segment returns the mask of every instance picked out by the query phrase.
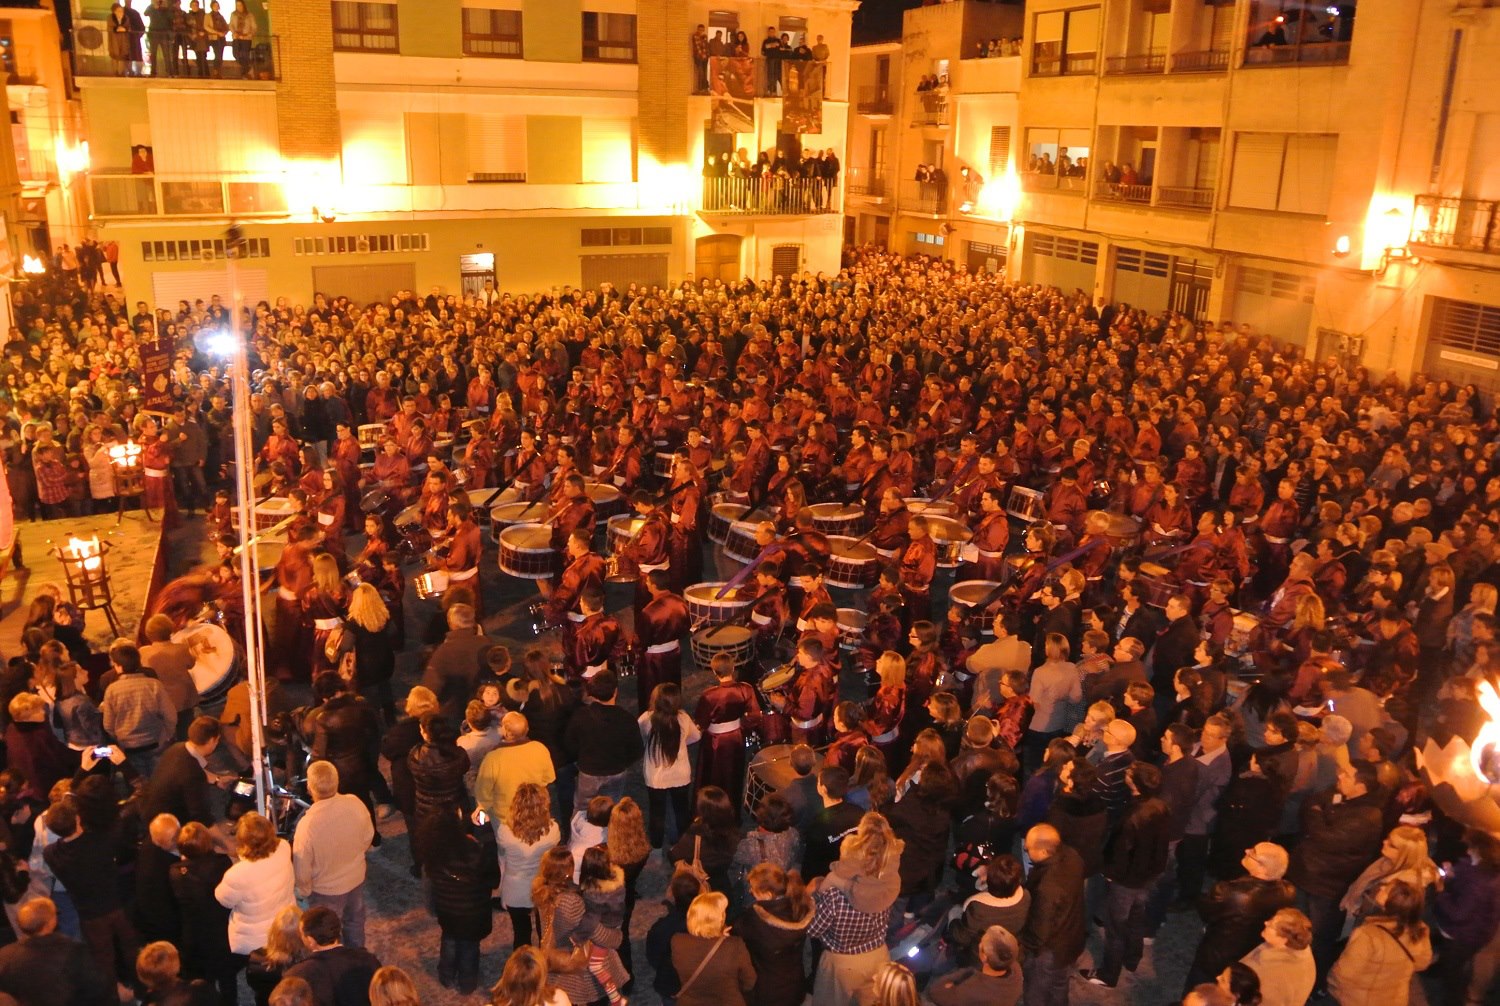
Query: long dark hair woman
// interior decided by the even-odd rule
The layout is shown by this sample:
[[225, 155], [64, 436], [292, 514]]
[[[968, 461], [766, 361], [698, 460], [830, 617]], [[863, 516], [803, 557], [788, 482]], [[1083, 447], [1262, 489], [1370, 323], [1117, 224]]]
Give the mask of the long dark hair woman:
[[688, 823], [692, 770], [687, 748], [699, 739], [700, 732], [695, 722], [681, 707], [681, 688], [676, 683], [665, 682], [653, 688], [648, 709], [638, 719], [645, 747], [643, 767], [648, 799], [648, 833], [652, 848], [661, 848], [667, 835], [667, 808], [671, 808], [674, 832], [680, 832]]
[[739, 823], [734, 805], [727, 793], [720, 787], [709, 785], [699, 789], [696, 804], [696, 815], [692, 823], [671, 850], [670, 857], [675, 862], [692, 863], [696, 860], [707, 876], [711, 887], [717, 891], [731, 890], [729, 870], [739, 839]]

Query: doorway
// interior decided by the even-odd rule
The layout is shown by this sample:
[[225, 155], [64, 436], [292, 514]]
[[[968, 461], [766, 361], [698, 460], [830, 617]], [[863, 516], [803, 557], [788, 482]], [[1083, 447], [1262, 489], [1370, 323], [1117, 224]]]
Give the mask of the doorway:
[[719, 234], [698, 238], [695, 248], [695, 274], [699, 279], [716, 280], [728, 284], [737, 282], [741, 276], [740, 255], [742, 238], [738, 235], [728, 234]]
[[461, 285], [462, 296], [476, 296], [482, 293], [486, 281], [496, 281], [494, 253], [474, 253], [460, 255]]

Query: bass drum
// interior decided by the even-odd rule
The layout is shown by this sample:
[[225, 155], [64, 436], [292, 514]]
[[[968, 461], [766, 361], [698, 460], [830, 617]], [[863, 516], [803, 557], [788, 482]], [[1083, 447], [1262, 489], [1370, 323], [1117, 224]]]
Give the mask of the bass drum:
[[192, 622], [171, 636], [173, 642], [185, 645], [195, 661], [188, 671], [198, 691], [200, 703], [205, 706], [223, 703], [229, 689], [240, 676], [234, 672], [243, 665], [243, 656], [240, 647], [224, 628], [211, 622]]

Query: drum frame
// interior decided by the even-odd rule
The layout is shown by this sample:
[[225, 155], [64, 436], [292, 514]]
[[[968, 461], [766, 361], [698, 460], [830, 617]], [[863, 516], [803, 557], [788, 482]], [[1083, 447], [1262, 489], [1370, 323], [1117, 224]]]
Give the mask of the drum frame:
[[697, 595], [701, 593], [697, 588], [706, 588], [708, 593], [715, 594], [725, 586], [726, 581], [708, 581], [687, 586], [683, 592], [683, 596], [694, 624], [702, 626], [721, 624], [730, 620], [754, 603], [748, 599], [735, 598], [732, 591], [721, 598], [713, 597], [706, 600]]
[[[558, 574], [560, 565], [558, 553], [550, 546], [551, 530], [548, 525], [537, 523], [520, 523], [503, 528], [498, 535], [500, 548], [498, 564], [502, 572], [519, 579], [536, 580], [550, 579]], [[546, 549], [523, 547], [505, 539], [512, 530], [533, 528], [545, 531], [549, 545]], [[517, 561], [526, 556], [545, 557], [546, 571], [540, 568], [542, 560], [539, 558], [528, 563]], [[509, 557], [513, 557], [510, 563], [506, 562]]]
[[[831, 548], [825, 582], [828, 586], [851, 590], [863, 589], [874, 585], [879, 579], [880, 559], [878, 550], [847, 536], [828, 536]], [[856, 559], [846, 555], [840, 555], [836, 549], [862, 543], [873, 553], [867, 558]]]

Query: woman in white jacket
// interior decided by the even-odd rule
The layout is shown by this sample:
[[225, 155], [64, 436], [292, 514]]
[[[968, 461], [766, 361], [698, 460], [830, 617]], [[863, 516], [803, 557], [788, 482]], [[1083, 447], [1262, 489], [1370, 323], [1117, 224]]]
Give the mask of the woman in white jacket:
[[294, 874], [290, 845], [278, 837], [270, 821], [258, 813], [248, 812], [238, 821], [235, 831], [239, 859], [227, 870], [214, 893], [219, 903], [230, 910], [228, 933], [231, 953], [246, 955], [265, 945], [268, 932], [278, 913], [284, 908], [294, 903]]

